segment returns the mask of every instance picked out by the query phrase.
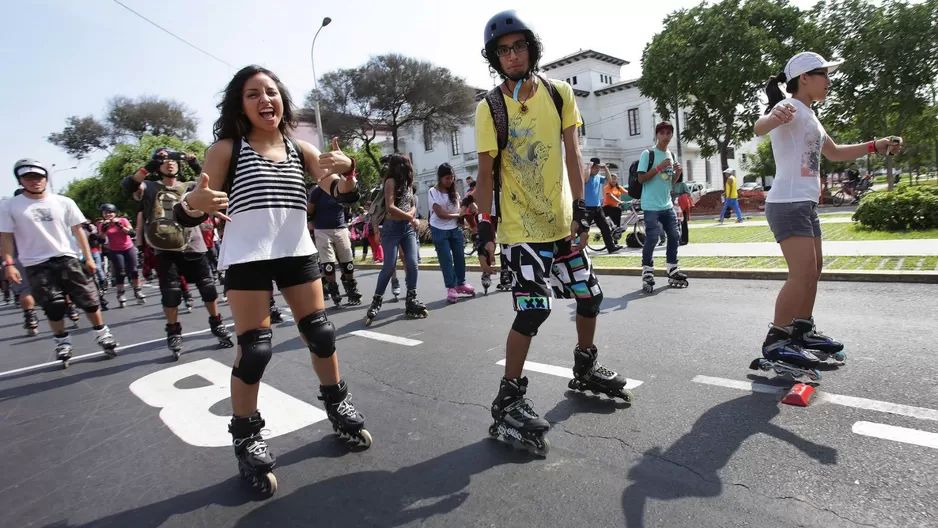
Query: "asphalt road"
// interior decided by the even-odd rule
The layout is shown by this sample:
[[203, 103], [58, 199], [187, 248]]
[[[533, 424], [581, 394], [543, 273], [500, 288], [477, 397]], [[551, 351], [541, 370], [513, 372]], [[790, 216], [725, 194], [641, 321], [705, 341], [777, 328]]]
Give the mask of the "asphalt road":
[[[124, 348], [116, 359], [96, 357], [73, 361], [71, 368], [33, 367], [52, 360], [51, 338], [44, 320], [39, 338], [25, 338], [18, 309], [0, 306], [0, 426], [5, 475], [0, 491], [3, 526], [85, 527], [426, 526], [621, 526], [640, 527], [937, 526], [938, 518], [938, 368], [934, 362], [938, 285], [823, 283], [816, 312], [819, 328], [847, 343], [847, 366], [825, 371], [819, 395], [807, 408], [779, 404], [778, 383], [746, 368], [758, 354], [779, 282], [692, 279], [690, 288], [642, 294], [636, 277], [601, 277], [606, 293], [597, 339], [601, 362], [639, 382], [634, 406], [568, 392], [562, 369], [572, 366], [574, 303], [559, 302], [532, 347], [529, 397], [552, 424], [550, 454], [544, 460], [488, 438], [489, 408], [501, 375], [505, 336], [512, 319], [508, 294], [496, 293], [447, 306], [438, 272], [421, 272], [421, 296], [432, 312], [426, 320], [403, 320], [403, 304], [386, 303], [368, 338], [358, 334], [366, 306], [330, 312], [340, 334], [338, 346], [344, 378], [375, 442], [369, 450], [353, 450], [334, 436], [322, 412], [308, 354], [290, 320], [275, 328], [275, 354], [263, 381], [261, 410], [267, 418], [280, 486], [277, 495], [266, 499], [242, 485], [225, 426], [231, 413], [227, 387], [233, 350], [216, 348], [207, 332], [186, 337], [186, 355], [174, 363], [163, 345], [163, 326], [155, 289], [147, 306], [110, 310], [104, 316]], [[185, 333], [208, 329], [206, 313], [198, 308], [182, 318]], [[96, 351], [85, 320], [73, 335], [77, 354]], [[359, 279], [369, 298], [377, 272], [364, 272]], [[725, 315], [726, 324], [712, 324], [715, 314]]]

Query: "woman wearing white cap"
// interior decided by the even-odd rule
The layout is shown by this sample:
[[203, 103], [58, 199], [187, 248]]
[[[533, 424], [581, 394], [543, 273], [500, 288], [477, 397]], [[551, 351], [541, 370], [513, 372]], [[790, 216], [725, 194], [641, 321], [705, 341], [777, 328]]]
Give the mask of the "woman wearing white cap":
[[[861, 144], [838, 145], [830, 138], [810, 107], [813, 102], [826, 100], [830, 86], [829, 75], [837, 70], [844, 60], [828, 61], [816, 53], [804, 52], [796, 55], [789, 60], [782, 73], [769, 79], [765, 89], [769, 99], [766, 114], [755, 123], [754, 131], [757, 136], [770, 135], [777, 173], [766, 201], [766, 218], [787, 262], [789, 275], [776, 300], [774, 319], [763, 346], [764, 360], [755, 360], [750, 368], [776, 368], [777, 372], [786, 371], [819, 379], [820, 373], [815, 369], [820, 358], [844, 361], [843, 344], [819, 332], [815, 327], [813, 314], [818, 282], [823, 264], [821, 232], [817, 209], [820, 193], [820, 154], [833, 161], [849, 161], [874, 152], [888, 156], [897, 152], [903, 144], [900, 137], [883, 138]], [[784, 82], [790, 97], [786, 98], [778, 86]]]

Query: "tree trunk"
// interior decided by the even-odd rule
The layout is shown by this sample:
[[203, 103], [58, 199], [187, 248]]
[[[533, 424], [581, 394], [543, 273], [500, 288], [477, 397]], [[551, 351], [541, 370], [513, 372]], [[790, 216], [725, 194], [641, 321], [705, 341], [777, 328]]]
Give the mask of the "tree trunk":
[[392, 133], [392, 144], [393, 152], [396, 153], [399, 151], [398, 148], [398, 129], [397, 127], [393, 127], [391, 131]]
[[370, 148], [372, 140], [365, 140], [364, 145], [365, 150], [366, 154], [373, 163], [376, 170], [379, 175], [379, 182], [381, 176], [382, 168], [380, 162], [374, 155]]
[[886, 169], [887, 185], [887, 190], [891, 192], [894, 190], [893, 165], [893, 156], [886, 156], [885, 165]]

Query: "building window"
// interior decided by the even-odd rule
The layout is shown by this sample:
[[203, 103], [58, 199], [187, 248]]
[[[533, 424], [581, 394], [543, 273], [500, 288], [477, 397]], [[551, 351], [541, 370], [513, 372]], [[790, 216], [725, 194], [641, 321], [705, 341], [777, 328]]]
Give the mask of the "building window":
[[741, 160], [743, 164], [747, 163], [747, 154], [742, 154], [741, 156]]
[[578, 77], [574, 76], [572, 78], [572, 84], [575, 85], [577, 84], [577, 78]]
[[460, 154], [459, 131], [454, 129], [451, 133], [451, 140], [452, 156], [456, 156]]
[[424, 144], [426, 152], [433, 150], [433, 146], [432, 133], [430, 128], [428, 124], [425, 124], [423, 128]]
[[726, 157], [727, 155], [727, 159], [735, 159], [735, 149], [731, 147], [728, 147]]
[[711, 185], [712, 181], [712, 168], [711, 159], [707, 157], [705, 167], [705, 171], [706, 183]]
[[630, 136], [635, 136], [640, 135], [639, 118], [639, 108], [633, 108], [628, 110], [628, 118], [629, 132]]

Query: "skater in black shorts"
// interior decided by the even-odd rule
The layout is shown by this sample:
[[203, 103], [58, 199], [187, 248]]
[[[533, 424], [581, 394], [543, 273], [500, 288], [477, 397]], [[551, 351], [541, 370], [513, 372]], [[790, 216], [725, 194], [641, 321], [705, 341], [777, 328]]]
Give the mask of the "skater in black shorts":
[[[98, 292], [93, 279], [96, 268], [82, 224], [86, 219], [72, 199], [49, 193], [47, 189], [49, 172], [45, 166], [33, 159], [21, 159], [14, 165], [13, 172], [24, 192], [0, 204], [0, 231], [2, 238], [4, 277], [14, 284], [20, 284], [24, 278], [13, 261], [14, 244], [36, 303], [42, 307], [47, 317], [55, 339], [55, 357], [67, 367], [72, 354], [72, 345], [64, 321], [68, 308], [66, 297], [85, 312], [95, 331], [96, 341], [109, 357], [116, 355], [117, 344], [104, 322], [101, 314]], [[85, 258], [86, 275], [72, 244], [73, 236]]]

